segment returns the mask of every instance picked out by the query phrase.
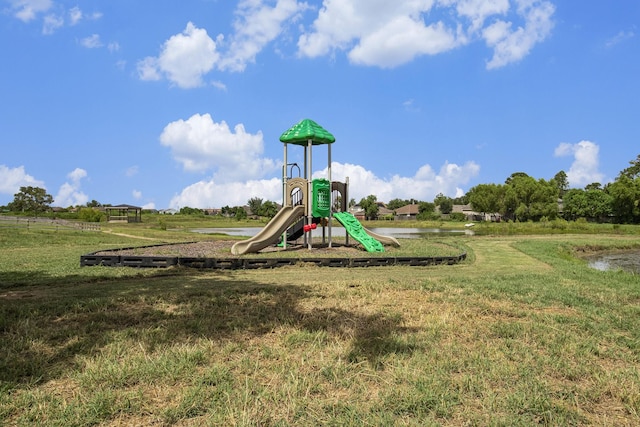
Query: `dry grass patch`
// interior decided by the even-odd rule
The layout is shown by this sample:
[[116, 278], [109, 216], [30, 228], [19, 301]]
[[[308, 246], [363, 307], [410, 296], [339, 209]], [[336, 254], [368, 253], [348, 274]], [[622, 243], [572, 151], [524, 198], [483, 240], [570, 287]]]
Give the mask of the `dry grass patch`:
[[640, 314], [632, 302], [640, 297], [636, 279], [628, 274], [595, 272], [565, 254], [564, 242], [516, 238], [482, 238], [463, 241], [471, 255], [467, 261], [455, 266], [340, 269], [313, 267], [284, 267], [272, 270], [212, 271], [177, 269], [156, 272], [106, 269], [77, 270], [61, 279], [30, 283], [28, 289], [4, 288], [0, 312], [0, 421], [7, 425], [433, 425], [638, 425], [639, 402]]

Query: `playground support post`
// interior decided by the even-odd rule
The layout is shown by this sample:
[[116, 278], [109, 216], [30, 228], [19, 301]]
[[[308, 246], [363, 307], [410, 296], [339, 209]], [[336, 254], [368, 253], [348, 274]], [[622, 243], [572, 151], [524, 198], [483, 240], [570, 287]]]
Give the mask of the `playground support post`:
[[[345, 180], [346, 186], [345, 184], [344, 195], [344, 199], [343, 205], [347, 212], [348, 212], [349, 204], [349, 196], [348, 192], [349, 184], [349, 177], [347, 176]], [[345, 232], [345, 243], [348, 247], [349, 243], [349, 234]]]
[[[328, 170], [329, 192], [329, 206], [328, 229], [328, 245], [330, 249], [332, 246], [332, 220], [333, 204], [333, 200], [331, 188], [332, 177], [331, 172], [331, 164], [332, 160], [331, 155], [331, 144], [327, 144], [328, 150]], [[324, 234], [324, 227], [323, 232]]]
[[[282, 203], [283, 208], [288, 205], [289, 200], [290, 196], [286, 194], [287, 192], [287, 170], [286, 172], [287, 164], [287, 143], [284, 143], [284, 160], [282, 177], [283, 183], [283, 187], [282, 196], [283, 194]], [[283, 248], [286, 249], [287, 247], [287, 231], [285, 230], [282, 236]]]
[[[306, 165], [306, 172], [308, 191], [308, 195], [313, 198], [312, 177], [312, 139], [308, 139], [307, 146], [305, 149], [305, 153], [307, 158]], [[307, 209], [307, 225], [311, 225], [313, 223], [312, 210], [312, 204], [309, 200], [305, 201]], [[307, 241], [308, 249], [312, 249], [312, 231], [310, 230], [308, 234]]]

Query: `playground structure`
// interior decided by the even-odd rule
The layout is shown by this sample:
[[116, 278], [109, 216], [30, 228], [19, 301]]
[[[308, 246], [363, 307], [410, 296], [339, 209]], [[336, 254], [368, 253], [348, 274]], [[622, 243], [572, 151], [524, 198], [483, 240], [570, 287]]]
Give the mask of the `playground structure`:
[[[398, 242], [394, 237], [380, 235], [368, 230], [347, 210], [348, 196], [348, 179], [344, 182], [331, 182], [331, 145], [336, 141], [334, 136], [312, 120], [304, 119], [283, 133], [279, 140], [284, 143], [283, 186], [283, 207], [259, 233], [249, 239], [237, 242], [232, 246], [231, 251], [234, 255], [257, 252], [269, 246], [279, 244], [286, 248], [288, 243], [303, 237], [305, 246], [311, 250], [313, 246], [313, 232], [320, 226], [322, 233], [322, 242], [332, 248], [332, 227], [334, 218], [345, 228], [346, 244], [349, 244], [349, 237], [355, 238], [368, 252], [384, 252], [384, 244], [398, 246]], [[312, 147], [326, 144], [328, 152], [328, 179], [312, 179]], [[304, 147], [304, 177], [293, 177], [293, 167], [298, 165], [288, 163], [288, 144]], [[291, 166], [291, 177], [286, 169]]]

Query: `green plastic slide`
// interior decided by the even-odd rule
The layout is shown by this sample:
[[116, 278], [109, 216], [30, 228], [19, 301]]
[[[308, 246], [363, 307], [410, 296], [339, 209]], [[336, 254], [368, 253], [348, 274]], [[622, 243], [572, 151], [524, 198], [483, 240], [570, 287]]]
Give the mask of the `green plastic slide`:
[[369, 252], [384, 252], [384, 247], [382, 243], [369, 235], [359, 221], [351, 214], [347, 212], [336, 212], [332, 214], [344, 227], [347, 233], [360, 243]]

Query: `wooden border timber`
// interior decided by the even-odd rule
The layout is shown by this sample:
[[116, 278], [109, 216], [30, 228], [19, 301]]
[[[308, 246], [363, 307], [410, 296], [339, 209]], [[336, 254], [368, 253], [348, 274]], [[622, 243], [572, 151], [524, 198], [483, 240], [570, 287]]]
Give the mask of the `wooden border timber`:
[[338, 258], [334, 257], [292, 258], [216, 258], [194, 257], [156, 256], [117, 255], [98, 255], [94, 253], [81, 256], [80, 261], [80, 267], [98, 266], [121, 267], [154, 268], [181, 267], [204, 269], [224, 269], [228, 270], [245, 269], [271, 269], [286, 266], [293, 266], [299, 264], [311, 264], [320, 267], [341, 267], [345, 268], [391, 266], [418, 266], [451, 265], [464, 261], [467, 255], [466, 252], [456, 256], [426, 257], [360, 257], [352, 258], [346, 257]]

